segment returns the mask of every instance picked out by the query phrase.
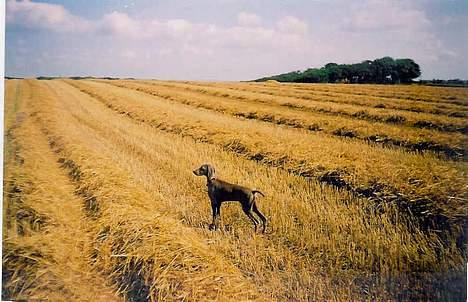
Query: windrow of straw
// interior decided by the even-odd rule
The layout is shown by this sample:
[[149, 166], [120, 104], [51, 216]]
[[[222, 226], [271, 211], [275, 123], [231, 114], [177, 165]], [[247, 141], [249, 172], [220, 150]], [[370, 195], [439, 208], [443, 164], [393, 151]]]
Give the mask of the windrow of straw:
[[[96, 301], [119, 301], [114, 289], [106, 285], [105, 280], [98, 273], [90, 271], [91, 267], [82, 252], [89, 243], [89, 235], [86, 229], [86, 222], [83, 218], [80, 199], [73, 194], [74, 188], [56, 162], [54, 154], [50, 150], [47, 142], [23, 110], [31, 93], [27, 85], [20, 83], [20, 93], [16, 93], [11, 85], [7, 85], [6, 110], [7, 120], [15, 120], [14, 116], [19, 117], [9, 129], [10, 131], [5, 143], [6, 148], [16, 152], [6, 154], [6, 167], [4, 193], [4, 211], [2, 299], [8, 300]], [[10, 93], [20, 98], [9, 97]]]
[[[337, 85], [309, 84], [309, 89], [297, 87], [289, 84], [272, 85], [268, 83], [248, 83], [226, 82], [187, 82], [187, 84], [196, 85], [202, 87], [207, 86], [227, 89], [231, 90], [252, 91], [270, 95], [293, 97], [300, 99], [311, 100], [319, 100], [332, 103], [356, 105], [377, 108], [383, 108], [390, 109], [450, 116], [457, 117], [465, 117], [467, 114], [467, 107], [460, 105], [435, 101], [424, 102], [401, 98], [393, 98], [390, 96], [375, 96], [370, 92], [361, 89], [361, 85]], [[383, 86], [382, 89], [388, 89], [388, 86]]]
[[[464, 118], [442, 116], [437, 114], [419, 113], [382, 108], [327, 102], [327, 96], [320, 99], [299, 99], [294, 97], [290, 97], [264, 94], [253, 91], [243, 91], [227, 90], [222, 88], [208, 87], [207, 86], [201, 87], [183, 83], [174, 82], [160, 83], [171, 87], [176, 86], [190, 91], [202, 93], [208, 95], [221, 96], [238, 100], [241, 99], [252, 101], [259, 101], [266, 102], [298, 109], [302, 111], [310, 111], [334, 116], [338, 115], [375, 122], [383, 122], [389, 124], [398, 124], [418, 128], [424, 128], [433, 129], [441, 131], [467, 133], [468, 126]], [[151, 81], [144, 81], [144, 83], [151, 83]]]
[[312, 85], [296, 83], [292, 83], [287, 85], [296, 89], [306, 91], [315, 90], [319, 90], [327, 92], [333, 92], [340, 91], [352, 94], [365, 95], [408, 100], [419, 102], [424, 102], [464, 106], [468, 106], [468, 93], [465, 87], [440, 87], [417, 85], [377, 85], [373, 84], [357, 85], [350, 85], [322, 84]]
[[[60, 128], [74, 137], [75, 141], [111, 158], [120, 165], [147, 190], [153, 195], [147, 202], [151, 208], [177, 217], [187, 225], [201, 231], [211, 245], [240, 269], [246, 277], [251, 278], [262, 292], [272, 299], [305, 301], [313, 297], [319, 300], [332, 300], [345, 301], [356, 300], [350, 294], [352, 288], [349, 284], [350, 280], [342, 280], [325, 275], [322, 266], [312, 265], [303, 241], [314, 233], [307, 234], [305, 220], [298, 221], [297, 227], [286, 232], [281, 231], [271, 239], [252, 236], [252, 228], [238, 208], [226, 206], [231, 215], [222, 214], [228, 226], [225, 230], [232, 235], [207, 232], [207, 220], [209, 205], [204, 188], [191, 172], [194, 166], [207, 159], [207, 146], [200, 145], [202, 154], [190, 155], [191, 163], [187, 162], [187, 155], [180, 151], [190, 146], [192, 151], [201, 151], [189, 140], [161, 133], [156, 137], [153, 129], [145, 125], [137, 125], [132, 121], [117, 115], [99, 102], [60, 82], [46, 83], [51, 87], [67, 111], [51, 115], [65, 120]], [[303, 218], [309, 220], [309, 211], [303, 211], [308, 205], [293, 201], [300, 195], [299, 191], [289, 202], [283, 203], [289, 207], [280, 209], [281, 216], [278, 220], [285, 222], [281, 228], [291, 225], [289, 221], [291, 212], [299, 212]], [[239, 161], [242, 165], [249, 165], [249, 171], [255, 171], [255, 167], [261, 167], [262, 171], [255, 172], [258, 180], [270, 174], [267, 169], [249, 161], [236, 158], [226, 152], [222, 152], [225, 164], [229, 165], [230, 161]], [[328, 255], [319, 254], [315, 261], [326, 260], [331, 267], [337, 261], [351, 263], [346, 258], [330, 259], [332, 253], [341, 253], [336, 249]], [[328, 249], [323, 244], [347, 249], [346, 245], [330, 240], [326, 232], [327, 240], [321, 240], [315, 248]], [[284, 179], [282, 188], [278, 190], [279, 198], [285, 199], [287, 192], [280, 192], [287, 186], [286, 182], [301, 180], [305, 189], [309, 185], [301, 178], [288, 176], [292, 179]], [[296, 252], [292, 252], [290, 244], [285, 244], [285, 238], [294, 239]], [[166, 151], [168, 147], [177, 155], [168, 155]], [[273, 174], [270, 183], [277, 183], [278, 179]], [[213, 148], [210, 153], [217, 154], [221, 150]], [[243, 228], [231, 226], [240, 222]], [[308, 244], [311, 250], [314, 243], [311, 239]], [[52, 108], [53, 104], [46, 104], [45, 108]], [[368, 265], [364, 261], [354, 265]], [[337, 198], [336, 203], [345, 207]], [[321, 186], [315, 185], [317, 190], [322, 190]], [[341, 198], [350, 198], [345, 193]], [[371, 265], [379, 265], [377, 260]], [[164, 145], [153, 145], [160, 142]], [[133, 132], [127, 133], [128, 128]], [[155, 198], [160, 202], [154, 203]], [[288, 174], [282, 172], [283, 177]]]
[[89, 218], [88, 227], [93, 236], [91, 247], [88, 252], [94, 271], [100, 271], [119, 288], [129, 301], [192, 300], [200, 301], [227, 300], [257, 300], [261, 298], [252, 283], [241, 275], [238, 269], [219, 256], [213, 248], [195, 232], [163, 212], [157, 212], [158, 198], [153, 198], [140, 188], [121, 170], [103, 156], [77, 143], [73, 132], [64, 132], [63, 122], [68, 124], [69, 120], [55, 121], [63, 117], [56, 108], [65, 105], [53, 102], [53, 96], [41, 94], [32, 83], [35, 94], [35, 103], [30, 105], [34, 111], [38, 126], [46, 136], [62, 167], [68, 172], [70, 179], [74, 184], [76, 193], [81, 199], [84, 211]]
[[106, 83], [143, 92], [169, 100], [197, 107], [225, 113], [235, 116], [250, 119], [254, 119], [281, 125], [285, 125], [295, 128], [301, 128], [313, 131], [320, 131], [334, 136], [353, 138], [384, 145], [399, 146], [411, 151], [422, 151], [429, 150], [444, 154], [450, 158], [459, 159], [463, 157], [466, 138], [463, 134], [455, 133], [451, 134], [427, 129], [416, 129], [409, 127], [376, 123], [339, 116], [332, 117], [318, 113], [300, 111], [285, 107], [265, 103], [253, 102], [246, 100], [235, 100], [221, 96], [212, 96], [176, 87], [169, 87], [165, 85], [157, 85], [157, 81], [148, 84], [131, 81], [107, 81]]
[[[360, 86], [354, 86], [348, 87], [339, 85], [330, 89], [326, 86], [318, 85], [312, 85], [310, 89], [298, 89], [290, 85], [281, 85], [277, 86], [248, 84], [245, 88], [241, 88], [242, 85], [231, 87], [234, 89], [251, 89], [262, 93], [296, 97], [300, 99], [316, 99], [328, 102], [358, 105], [371, 107], [422, 113], [426, 113], [449, 116], [450, 117], [464, 117], [467, 113], [467, 107], [460, 104], [443, 102], [439, 99], [430, 101], [421, 101], [405, 98], [402, 96], [395, 97], [374, 95], [371, 91], [362, 90]], [[389, 87], [382, 87], [383, 91]], [[464, 96], [466, 97], [466, 91]]]
[[[79, 142], [111, 158], [136, 179], [161, 202], [153, 207], [163, 207], [162, 211], [176, 213], [189, 226], [199, 228], [201, 222], [207, 220], [208, 207], [205, 194], [191, 172], [194, 167], [208, 159], [215, 163], [228, 179], [248, 181], [251, 185], [260, 188], [268, 188], [268, 202], [260, 204], [267, 214], [274, 229], [269, 240], [256, 239], [251, 243], [241, 231], [233, 231], [241, 239], [229, 245], [225, 242], [217, 248], [256, 281], [262, 281], [256, 286], [267, 287], [277, 297], [294, 291], [291, 281], [297, 280], [302, 285], [296, 293], [303, 301], [311, 292], [318, 296], [331, 285], [307, 281], [307, 269], [314, 271], [320, 266], [336, 273], [343, 269], [359, 274], [368, 271], [386, 272], [438, 270], [448, 267], [458, 267], [463, 259], [454, 247], [444, 247], [434, 234], [430, 236], [421, 233], [402, 217], [395, 221], [391, 207], [382, 204], [384, 212], [373, 208], [371, 203], [306, 180], [232, 155], [219, 148], [157, 131], [146, 125], [116, 114], [99, 101], [59, 81], [47, 82], [66, 110], [52, 115], [62, 117], [63, 121], [60, 127]], [[228, 207], [223, 216], [230, 229], [240, 221], [246, 221], [236, 208]], [[263, 280], [277, 280], [279, 275], [286, 280], [273, 282], [274, 289]], [[43, 92], [49, 96], [52, 92]], [[258, 246], [268, 249], [263, 251]]]
[[[355, 195], [285, 171], [290, 170], [296, 174], [309, 175], [306, 157], [297, 167], [293, 163], [303, 151], [295, 153], [293, 139], [320, 140], [329, 148], [340, 142], [369, 152], [372, 160], [387, 159], [390, 154], [408, 160], [408, 153], [378, 148], [295, 129], [287, 129], [253, 121], [244, 121], [109, 85], [85, 83], [86, 94], [61, 81], [41, 81], [29, 80], [6, 86], [21, 93], [7, 94], [8, 101], [26, 101], [27, 114], [8, 119], [22, 131], [11, 131], [11, 137], [32, 153], [23, 153], [24, 148], [12, 148], [10, 153], [22, 173], [9, 181], [13, 199], [32, 202], [24, 203], [27, 215], [22, 215], [26, 232], [10, 231], [16, 237], [7, 239], [4, 267], [8, 269], [9, 287], [3, 291], [24, 299], [81, 300], [116, 300], [115, 291], [128, 301], [195, 300], [362, 301], [417, 300], [441, 297], [452, 300], [463, 295], [463, 255], [452, 238], [443, 243], [437, 232], [424, 232], [414, 223], [412, 213], [402, 213], [392, 202], [379, 204]], [[258, 188], [268, 195], [258, 200], [259, 206], [269, 219], [270, 225], [266, 235], [256, 235], [237, 204], [225, 204], [222, 209], [223, 227], [221, 232], [208, 232], [210, 211], [203, 180], [194, 176], [191, 171], [205, 161], [214, 163], [221, 178]], [[272, 150], [284, 144], [293, 145], [284, 155], [250, 152]], [[340, 185], [343, 170], [334, 170], [322, 176]], [[429, 155], [411, 157], [414, 162], [424, 160], [437, 166], [445, 163]], [[270, 146], [251, 136], [259, 126], [263, 141], [272, 138]], [[37, 171], [25, 170], [21, 165], [31, 166], [33, 154], [41, 159], [34, 167]], [[30, 223], [36, 216], [46, 218], [39, 228]], [[387, 150], [387, 156], [376, 158], [373, 150]], [[459, 163], [446, 163], [456, 170], [464, 167]], [[339, 156], [339, 163], [349, 167], [346, 157]], [[324, 162], [330, 167], [330, 157], [324, 157]], [[325, 166], [316, 171], [324, 173]]]
[[466, 164], [442, 161], [428, 155], [409, 154], [400, 150], [392, 150], [334, 138], [321, 134], [307, 133], [298, 129], [287, 129], [263, 124], [256, 121], [243, 121], [224, 115], [171, 102], [164, 99], [150, 96], [146, 94], [101, 83], [87, 82], [74, 82], [74, 85], [102, 102], [117, 112], [162, 130], [191, 137], [197, 140], [222, 146], [226, 149], [271, 166], [280, 167], [300, 175], [316, 178], [324, 182], [382, 202], [395, 203], [420, 218], [426, 227], [444, 230], [450, 229], [452, 224], [454, 233], [460, 233], [466, 212], [463, 195], [463, 186], [465, 179], [463, 172]]

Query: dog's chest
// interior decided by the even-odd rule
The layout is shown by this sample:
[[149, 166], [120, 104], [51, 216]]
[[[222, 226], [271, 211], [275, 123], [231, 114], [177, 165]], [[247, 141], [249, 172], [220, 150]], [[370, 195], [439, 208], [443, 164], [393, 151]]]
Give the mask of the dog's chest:
[[207, 189], [209, 197], [213, 199], [214, 197], [215, 199], [215, 194], [216, 190], [214, 186], [212, 184], [208, 184], [207, 187]]
[[214, 191], [214, 189], [212, 185], [208, 184], [207, 187], [208, 194], [212, 194]]

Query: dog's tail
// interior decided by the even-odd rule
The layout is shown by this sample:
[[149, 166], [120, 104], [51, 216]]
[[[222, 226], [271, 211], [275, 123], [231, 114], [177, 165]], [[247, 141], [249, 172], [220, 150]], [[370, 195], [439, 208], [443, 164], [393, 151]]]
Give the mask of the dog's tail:
[[258, 190], [252, 190], [252, 192], [253, 194], [258, 193], [264, 197], [266, 196], [260, 191]]

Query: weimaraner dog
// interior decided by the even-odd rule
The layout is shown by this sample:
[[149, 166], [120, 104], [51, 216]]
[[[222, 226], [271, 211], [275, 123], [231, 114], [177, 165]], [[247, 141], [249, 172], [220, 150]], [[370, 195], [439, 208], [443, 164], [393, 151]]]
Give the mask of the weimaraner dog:
[[220, 209], [222, 202], [229, 201], [239, 201], [245, 214], [247, 215], [254, 225], [255, 233], [257, 230], [257, 224], [259, 223], [253, 213], [256, 213], [262, 221], [263, 228], [262, 232], [265, 233], [267, 220], [263, 214], [257, 208], [255, 200], [256, 193], [265, 196], [262, 192], [226, 182], [215, 178], [215, 171], [214, 167], [208, 164], [205, 164], [192, 172], [198, 176], [206, 176], [207, 180], [208, 194], [211, 201], [213, 216], [212, 224], [210, 225], [210, 229], [217, 229], [217, 221], [220, 217]]

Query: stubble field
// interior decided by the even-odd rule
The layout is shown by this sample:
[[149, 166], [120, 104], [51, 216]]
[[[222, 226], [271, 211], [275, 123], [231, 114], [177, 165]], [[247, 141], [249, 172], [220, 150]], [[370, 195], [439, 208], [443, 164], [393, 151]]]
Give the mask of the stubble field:
[[[468, 130], [468, 89], [415, 86], [347, 85], [119, 80], [79, 80], [61, 79], [44, 81], [32, 80], [6, 80], [5, 111], [5, 167], [3, 229], [3, 299], [48, 299], [60, 301], [186, 301], [365, 301], [466, 300], [465, 264], [467, 259], [467, 166], [465, 154]], [[193, 175], [192, 170], [204, 163], [213, 163], [221, 179], [257, 188], [266, 194], [256, 202], [270, 222], [266, 234], [254, 234], [252, 226], [237, 203], [224, 204], [222, 208], [222, 229], [215, 232], [208, 230], [211, 215], [205, 181]]]

